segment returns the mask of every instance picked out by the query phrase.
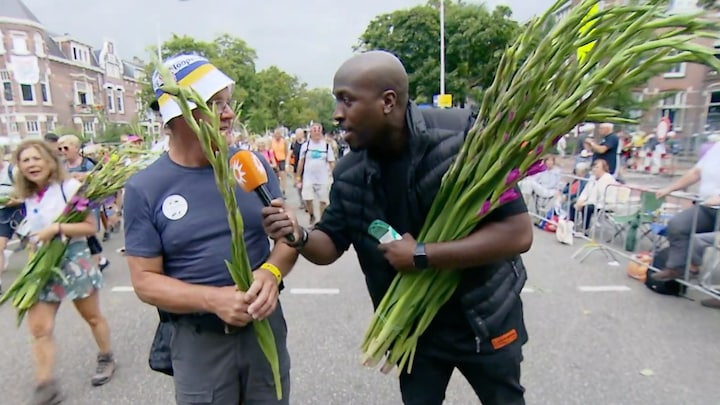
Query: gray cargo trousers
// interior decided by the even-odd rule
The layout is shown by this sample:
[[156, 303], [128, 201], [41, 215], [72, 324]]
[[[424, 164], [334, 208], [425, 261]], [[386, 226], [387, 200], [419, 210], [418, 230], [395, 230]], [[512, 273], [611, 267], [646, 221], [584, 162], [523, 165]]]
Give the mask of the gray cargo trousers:
[[696, 222], [695, 233], [702, 233], [713, 232], [718, 210], [711, 207], [700, 205], [696, 205], [680, 212], [670, 219], [667, 229], [667, 237], [669, 244], [668, 257], [665, 268], [670, 269], [684, 271], [688, 255], [691, 254], [689, 247], [693, 228], [693, 220], [695, 217], [695, 210], [698, 209]]
[[206, 315], [202, 317], [182, 316], [172, 321], [173, 333], [170, 345], [174, 374], [175, 398], [178, 405], [237, 405], [289, 405], [290, 381], [290, 359], [286, 344], [287, 328], [279, 302], [276, 311], [268, 318], [274, 335], [278, 352], [283, 396], [282, 400], [278, 400], [270, 366], [259, 346], [254, 330], [251, 325], [241, 328], [223, 328], [222, 321], [208, 322], [207, 318], [215, 315]]

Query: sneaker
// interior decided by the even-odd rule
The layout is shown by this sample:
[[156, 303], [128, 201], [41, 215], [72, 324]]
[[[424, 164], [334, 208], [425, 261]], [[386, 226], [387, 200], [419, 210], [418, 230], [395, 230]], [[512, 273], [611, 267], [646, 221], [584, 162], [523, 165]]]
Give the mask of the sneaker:
[[33, 405], [56, 405], [61, 403], [64, 399], [55, 379], [50, 381], [40, 384], [35, 388], [30, 404]]
[[106, 257], [105, 259], [104, 257], [100, 259], [99, 265], [99, 269], [101, 272], [105, 270], [110, 264], [110, 262]]
[[109, 240], [110, 240], [110, 232], [106, 231], [103, 234], [103, 236], [102, 241], [105, 242]]
[[2, 270], [7, 270], [7, 269], [9, 265], [9, 260], [12, 255], [13, 255], [14, 251], [15, 250], [5, 249], [3, 253], [4, 257], [4, 269]]
[[114, 357], [112, 353], [106, 354], [98, 354], [97, 359], [97, 365], [95, 374], [90, 381], [93, 386], [100, 386], [105, 384], [110, 381], [115, 371], [116, 367], [116, 363]]

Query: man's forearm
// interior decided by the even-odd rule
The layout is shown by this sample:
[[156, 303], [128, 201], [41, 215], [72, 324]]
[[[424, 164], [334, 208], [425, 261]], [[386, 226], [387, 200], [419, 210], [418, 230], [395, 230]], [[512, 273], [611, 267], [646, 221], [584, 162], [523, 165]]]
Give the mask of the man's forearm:
[[296, 178], [298, 181], [302, 181], [302, 176], [304, 165], [304, 159], [301, 159], [298, 164], [296, 174]]
[[700, 180], [700, 173], [697, 168], [693, 168], [686, 173], [680, 178], [675, 182], [671, 184], [669, 188], [671, 191], [675, 191], [682, 190], [696, 183]]
[[268, 262], [278, 267], [283, 277], [286, 277], [292, 269], [296, 262], [299, 255], [298, 251], [284, 243], [275, 243], [274, 247], [267, 261]]
[[332, 239], [325, 233], [318, 229], [309, 231], [306, 244], [299, 250], [300, 254], [312, 263], [319, 265], [329, 265], [336, 261], [342, 254], [338, 251]]
[[214, 287], [189, 284], [162, 274], [144, 272], [137, 280], [133, 279], [132, 283], [135, 291], [140, 300], [146, 303], [157, 307], [168, 312], [181, 314], [199, 312], [212, 312], [209, 303], [209, 296], [213, 293]]
[[429, 263], [432, 268], [448, 270], [463, 269], [485, 265], [513, 257], [529, 250], [533, 239], [532, 221], [527, 214], [518, 214], [503, 221], [489, 223], [465, 238], [456, 241], [437, 243], [430, 243], [426, 245], [426, 252]]

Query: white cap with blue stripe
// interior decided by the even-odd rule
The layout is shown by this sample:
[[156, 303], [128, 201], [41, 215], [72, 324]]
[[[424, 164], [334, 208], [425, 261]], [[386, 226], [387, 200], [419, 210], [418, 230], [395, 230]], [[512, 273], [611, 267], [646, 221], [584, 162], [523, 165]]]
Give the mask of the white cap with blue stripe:
[[[234, 81], [214, 66], [204, 57], [193, 54], [184, 54], [171, 57], [162, 63], [168, 68], [179, 85], [190, 87], [197, 91], [205, 101], [209, 100], [212, 96], [229, 86], [233, 85]], [[172, 119], [182, 115], [182, 111], [171, 95], [163, 92], [160, 88], [163, 84], [162, 78], [156, 70], [152, 78], [153, 89], [158, 103], [159, 109], [164, 125]], [[193, 103], [188, 103], [192, 109], [196, 107]]]

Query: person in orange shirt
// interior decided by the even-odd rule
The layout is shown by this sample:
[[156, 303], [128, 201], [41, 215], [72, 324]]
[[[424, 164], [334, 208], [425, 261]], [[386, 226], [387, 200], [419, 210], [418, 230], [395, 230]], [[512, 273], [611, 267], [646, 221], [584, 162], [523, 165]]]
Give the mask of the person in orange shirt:
[[278, 165], [278, 176], [281, 190], [285, 196], [286, 165], [288, 151], [288, 146], [283, 135], [282, 129], [279, 128], [274, 131], [273, 139], [271, 141], [271, 148], [276, 158]]

